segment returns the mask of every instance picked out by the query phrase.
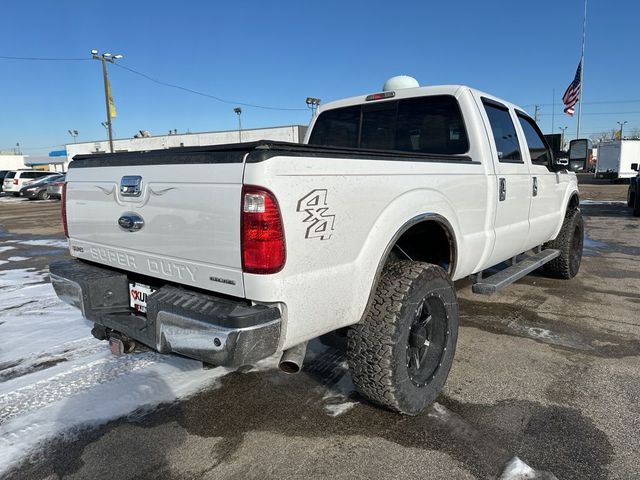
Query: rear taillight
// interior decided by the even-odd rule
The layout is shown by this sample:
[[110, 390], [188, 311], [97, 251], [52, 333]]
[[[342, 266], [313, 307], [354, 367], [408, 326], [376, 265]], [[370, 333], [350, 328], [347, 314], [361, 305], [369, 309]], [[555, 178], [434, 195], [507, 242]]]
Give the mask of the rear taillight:
[[67, 188], [67, 184], [63, 182], [62, 186], [61, 197], [61, 216], [64, 232], [64, 234], [68, 239], [69, 235], [68, 230], [67, 215], [66, 204]]
[[18, 185], [18, 179], [16, 178], [13, 179], [13, 184], [16, 185]]
[[242, 192], [241, 237], [243, 271], [247, 273], [262, 274], [272, 274], [281, 270], [284, 266], [286, 258], [286, 247], [282, 220], [277, 200], [271, 192], [263, 188], [254, 186], [244, 186]]

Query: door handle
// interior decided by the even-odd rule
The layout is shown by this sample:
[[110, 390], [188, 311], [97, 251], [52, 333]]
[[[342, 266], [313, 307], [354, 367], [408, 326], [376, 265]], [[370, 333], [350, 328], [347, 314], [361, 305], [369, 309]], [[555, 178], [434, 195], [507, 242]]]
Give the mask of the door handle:
[[506, 198], [506, 179], [504, 178], [499, 178], [499, 201], [504, 201]]
[[538, 192], [538, 184], [537, 177], [533, 177], [533, 189], [532, 193], [534, 197], [537, 196]]

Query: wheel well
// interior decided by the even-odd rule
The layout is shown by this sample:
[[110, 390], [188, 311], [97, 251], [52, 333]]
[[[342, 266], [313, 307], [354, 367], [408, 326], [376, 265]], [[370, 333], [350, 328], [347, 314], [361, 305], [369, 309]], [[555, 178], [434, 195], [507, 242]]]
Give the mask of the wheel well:
[[567, 211], [574, 210], [578, 208], [579, 204], [579, 197], [577, 193], [574, 193], [570, 199], [568, 204]]
[[454, 239], [452, 234], [449, 229], [440, 222], [436, 220], [426, 220], [412, 226], [401, 235], [396, 241], [388, 258], [407, 258], [414, 261], [420, 261], [430, 263], [441, 266], [451, 275], [455, 267], [456, 255]]

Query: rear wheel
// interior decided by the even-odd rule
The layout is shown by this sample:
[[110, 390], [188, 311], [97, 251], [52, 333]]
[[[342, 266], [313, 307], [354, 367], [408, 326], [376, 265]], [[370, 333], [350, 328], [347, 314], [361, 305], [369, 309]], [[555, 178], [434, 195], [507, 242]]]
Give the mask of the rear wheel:
[[458, 305], [455, 291], [447, 273], [440, 266], [419, 262], [392, 260], [385, 266], [377, 288], [373, 303], [364, 319], [350, 328], [348, 335], [348, 359], [354, 382], [359, 391], [372, 402], [403, 414], [416, 415], [435, 400], [443, 388], [453, 361], [458, 331]]
[[51, 197], [50, 196], [46, 189], [45, 189], [38, 194], [38, 199], [43, 200], [47, 200]]
[[580, 210], [576, 209], [567, 212], [560, 232], [555, 239], [544, 244], [544, 249], [556, 249], [560, 251], [560, 255], [553, 260], [544, 265], [544, 273], [554, 278], [571, 279], [578, 273], [581, 263], [584, 239], [584, 225]]
[[638, 194], [638, 190], [636, 190], [636, 194], [634, 195], [633, 214], [634, 216], [639, 217], [640, 217], [640, 194]]

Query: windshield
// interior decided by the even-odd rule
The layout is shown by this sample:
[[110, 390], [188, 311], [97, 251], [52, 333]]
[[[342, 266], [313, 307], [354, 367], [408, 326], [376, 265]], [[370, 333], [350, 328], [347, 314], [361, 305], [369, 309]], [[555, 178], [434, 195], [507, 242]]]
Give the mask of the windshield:
[[30, 184], [30, 186], [36, 186], [43, 185], [54, 182], [59, 180], [64, 177], [62, 177], [57, 175], [53, 176], [48, 176], [40, 179]]

